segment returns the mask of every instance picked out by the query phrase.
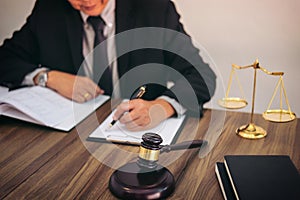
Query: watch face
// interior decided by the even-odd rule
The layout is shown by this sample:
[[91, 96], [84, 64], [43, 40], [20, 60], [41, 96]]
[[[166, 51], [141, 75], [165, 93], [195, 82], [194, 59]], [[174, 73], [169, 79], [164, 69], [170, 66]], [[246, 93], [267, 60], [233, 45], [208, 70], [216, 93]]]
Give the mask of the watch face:
[[41, 86], [45, 87], [47, 82], [47, 72], [41, 72], [38, 77], [38, 85]]

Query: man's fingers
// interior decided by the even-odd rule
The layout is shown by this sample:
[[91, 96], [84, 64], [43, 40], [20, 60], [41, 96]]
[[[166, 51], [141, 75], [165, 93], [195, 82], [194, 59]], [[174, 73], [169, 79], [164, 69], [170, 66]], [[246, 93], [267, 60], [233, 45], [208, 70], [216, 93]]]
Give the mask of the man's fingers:
[[145, 118], [138, 118], [138, 119], [131, 122], [127, 124], [126, 123], [126, 128], [131, 131], [139, 131], [144, 130], [150, 127], [151, 127], [151, 119], [147, 117]]
[[114, 120], [119, 120], [124, 113], [129, 111], [131, 107], [129, 104], [129, 102], [121, 102], [123, 103], [119, 104], [113, 117]]
[[73, 95], [73, 99], [75, 102], [82, 103], [83, 103], [87, 100], [82, 96], [84, 95], [76, 94], [78, 95]]
[[85, 100], [86, 101], [88, 101], [96, 97], [100, 94], [103, 94], [103, 92], [90, 78], [86, 77], [77, 77], [75, 87], [73, 91], [73, 99], [75, 99], [79, 93]]
[[137, 111], [133, 110], [128, 113], [122, 115], [119, 120], [120, 120], [121, 123], [126, 124], [134, 121], [141, 117], [139, 113]]
[[87, 92], [88, 92], [93, 96], [91, 97], [95, 97], [94, 98], [100, 94], [102, 94], [105, 92], [101, 89], [100, 89], [98, 85], [94, 83], [91, 79], [88, 78], [87, 81], [87, 88], [86, 86]]

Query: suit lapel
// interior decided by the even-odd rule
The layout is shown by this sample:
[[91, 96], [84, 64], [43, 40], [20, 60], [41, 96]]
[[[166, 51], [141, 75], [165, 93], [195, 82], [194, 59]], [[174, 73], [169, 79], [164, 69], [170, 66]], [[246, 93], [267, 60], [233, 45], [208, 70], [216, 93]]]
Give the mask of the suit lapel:
[[[134, 15], [133, 10], [132, 0], [116, 0], [116, 34], [122, 33], [123, 32], [134, 28], [135, 23], [135, 19]], [[133, 34], [131, 34], [124, 40], [118, 40], [116, 41], [116, 45], [118, 60], [118, 71], [120, 76], [121, 76], [127, 71], [129, 66], [130, 66], [129, 61], [129, 56], [130, 56], [127, 52], [127, 54], [120, 57], [120, 53], [127, 49], [131, 50], [131, 45], [133, 41]]]
[[69, 12], [66, 12], [66, 21], [67, 31], [69, 43], [70, 48], [75, 72], [78, 73], [78, 71], [80, 67], [83, 60], [82, 47], [82, 37], [83, 33], [82, 20], [78, 11], [77, 11], [72, 8]]

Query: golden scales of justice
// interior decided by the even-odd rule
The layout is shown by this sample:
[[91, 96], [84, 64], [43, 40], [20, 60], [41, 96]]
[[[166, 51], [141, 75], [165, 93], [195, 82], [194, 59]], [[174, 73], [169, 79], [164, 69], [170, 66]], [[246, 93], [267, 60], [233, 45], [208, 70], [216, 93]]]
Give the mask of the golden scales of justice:
[[[253, 68], [254, 70], [253, 92], [252, 97], [252, 107], [251, 112], [250, 123], [242, 126], [236, 129], [236, 133], [240, 136], [244, 138], [251, 139], [257, 139], [265, 137], [267, 134], [266, 130], [254, 124], [253, 120], [255, 100], [256, 86], [256, 79], [257, 69], [259, 69], [268, 75], [275, 76], [279, 76], [279, 80], [276, 86], [272, 97], [268, 105], [267, 110], [263, 114], [263, 119], [274, 122], [288, 122], [294, 120], [297, 116], [291, 111], [290, 107], [284, 86], [283, 79], [284, 72], [270, 72], [266, 69], [260, 66], [257, 59], [252, 65], [246, 66], [240, 66], [233, 64], [231, 72], [225, 97], [219, 100], [219, 105], [225, 108], [232, 109], [237, 109], [245, 107], [248, 104], [244, 97], [245, 96], [243, 90], [234, 69], [240, 69]], [[239, 89], [242, 94], [242, 97], [229, 97], [229, 94], [232, 82], [233, 76], [234, 76], [237, 82]], [[270, 109], [271, 106], [279, 88], [280, 88], [280, 109]], [[283, 105], [282, 96], [284, 95], [285, 100], [288, 110], [283, 110]]]

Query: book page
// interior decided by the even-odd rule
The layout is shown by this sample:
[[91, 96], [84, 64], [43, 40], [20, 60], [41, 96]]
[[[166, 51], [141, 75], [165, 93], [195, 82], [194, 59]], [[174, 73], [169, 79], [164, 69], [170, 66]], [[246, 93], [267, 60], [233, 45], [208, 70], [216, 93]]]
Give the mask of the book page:
[[6, 116], [10, 117], [24, 121], [30, 122], [32, 123], [41, 124], [40, 122], [34, 119], [22, 112], [21, 112], [13, 107], [7, 104], [4, 104], [0, 105], [0, 114], [2, 113]]
[[89, 139], [96, 138], [100, 139], [102, 138], [107, 140], [128, 143], [139, 144], [142, 140], [143, 133], [144, 134], [149, 132], [159, 134], [162, 138], [163, 140], [162, 145], [164, 145], [171, 144], [179, 129], [184, 121], [185, 117], [184, 115], [180, 117], [176, 118], [170, 118], [162, 122], [157, 126], [151, 129], [146, 130], [142, 131], [133, 132], [126, 129], [126, 127], [122, 124], [118, 122], [116, 122], [111, 128], [107, 128], [113, 119], [114, 110], [100, 125], [89, 137]]
[[[23, 88], [9, 92], [5, 95], [0, 97], [0, 103], [2, 103], [1, 108], [5, 105], [6, 109], [0, 109], [3, 115], [5, 115], [32, 122], [63, 130], [68, 130], [109, 99], [109, 96], [100, 95], [96, 98], [88, 102], [82, 103], [82, 104], [74, 102], [62, 96], [50, 89], [38, 86]], [[9, 105], [12, 109], [7, 109], [7, 105]], [[27, 114], [29, 116], [28, 120], [25, 119]]]

